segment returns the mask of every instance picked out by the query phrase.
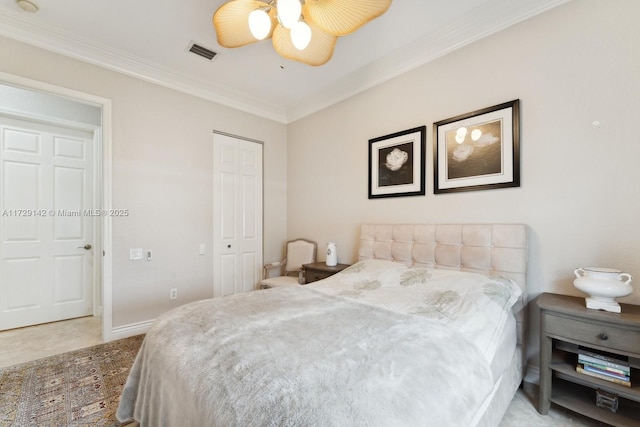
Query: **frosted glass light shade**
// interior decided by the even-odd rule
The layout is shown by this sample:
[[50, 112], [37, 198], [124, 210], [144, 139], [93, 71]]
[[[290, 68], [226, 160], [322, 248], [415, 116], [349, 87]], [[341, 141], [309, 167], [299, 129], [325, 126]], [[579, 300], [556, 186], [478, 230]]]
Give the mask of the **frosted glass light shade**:
[[303, 21], [298, 21], [291, 29], [291, 36], [292, 42], [295, 48], [299, 50], [304, 50], [309, 44], [311, 40], [312, 35], [310, 27]]
[[252, 11], [249, 15], [249, 27], [252, 34], [256, 39], [261, 40], [265, 39], [269, 35], [271, 28], [271, 20], [266, 11], [260, 9]]
[[280, 22], [285, 28], [291, 29], [294, 25], [299, 20], [302, 10], [302, 6], [299, 0], [277, 0], [277, 11]]

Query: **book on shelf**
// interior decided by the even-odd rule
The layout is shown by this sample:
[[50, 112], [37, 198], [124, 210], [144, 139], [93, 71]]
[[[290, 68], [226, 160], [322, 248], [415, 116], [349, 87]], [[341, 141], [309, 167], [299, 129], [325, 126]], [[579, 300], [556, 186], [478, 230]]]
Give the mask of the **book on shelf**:
[[586, 365], [591, 366], [595, 368], [615, 374], [626, 376], [630, 376], [630, 368], [626, 369], [620, 369], [607, 366], [604, 364], [592, 361], [592, 360], [579, 357], [577, 362]]
[[584, 365], [578, 364], [576, 367], [576, 372], [596, 378], [606, 381], [621, 385], [628, 387], [631, 387], [631, 382], [628, 380], [623, 380], [613, 376], [599, 373], [595, 372], [585, 369]]
[[611, 377], [620, 379], [626, 381], [630, 381], [630, 376], [616, 373], [598, 368], [588, 364], [583, 364], [584, 369], [590, 372], [598, 373], [604, 375], [611, 376]]
[[[578, 363], [588, 364], [598, 368], [606, 370], [624, 375], [630, 375], [630, 368], [629, 364], [621, 360], [617, 360], [609, 358], [605, 356], [596, 357], [583, 353], [578, 353]], [[595, 352], [590, 354], [596, 354]]]
[[630, 371], [630, 367], [628, 362], [623, 360], [614, 358], [597, 353], [589, 351], [582, 349], [580, 349], [578, 353], [578, 359], [581, 363], [584, 361], [593, 364], [599, 364], [612, 369], [622, 371], [622, 373], [628, 375]]

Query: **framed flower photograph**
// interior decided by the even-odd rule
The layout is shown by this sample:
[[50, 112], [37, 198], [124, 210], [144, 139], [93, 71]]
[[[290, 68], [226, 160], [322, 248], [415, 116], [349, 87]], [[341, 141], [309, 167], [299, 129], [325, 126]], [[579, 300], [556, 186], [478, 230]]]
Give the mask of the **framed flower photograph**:
[[426, 125], [369, 140], [369, 174], [368, 199], [391, 197], [425, 195], [425, 175]]
[[434, 193], [460, 192], [520, 186], [520, 148], [519, 125], [519, 99], [472, 112], [434, 123]]

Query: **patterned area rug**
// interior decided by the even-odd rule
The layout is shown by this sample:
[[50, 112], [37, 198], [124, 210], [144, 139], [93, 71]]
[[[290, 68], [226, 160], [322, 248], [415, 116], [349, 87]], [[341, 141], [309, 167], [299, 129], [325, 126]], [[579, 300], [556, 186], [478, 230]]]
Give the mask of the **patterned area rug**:
[[131, 337], [22, 364], [0, 369], [0, 427], [36, 427], [118, 426], [115, 415], [123, 387], [145, 335]]

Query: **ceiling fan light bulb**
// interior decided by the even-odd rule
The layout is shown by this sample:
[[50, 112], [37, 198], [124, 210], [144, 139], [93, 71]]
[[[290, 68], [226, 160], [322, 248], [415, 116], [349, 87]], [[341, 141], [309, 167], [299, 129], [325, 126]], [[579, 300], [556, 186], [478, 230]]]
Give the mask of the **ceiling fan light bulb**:
[[310, 27], [303, 21], [298, 21], [291, 29], [291, 36], [292, 42], [294, 46], [297, 50], [303, 50], [309, 45], [312, 35]]
[[261, 40], [265, 39], [269, 33], [271, 29], [271, 20], [266, 11], [261, 9], [256, 9], [249, 14], [248, 23], [249, 21], [249, 28], [252, 34], [256, 39]]
[[302, 6], [299, 0], [277, 0], [277, 10], [278, 18], [281, 24], [286, 28], [290, 29], [299, 21], [302, 9]]

